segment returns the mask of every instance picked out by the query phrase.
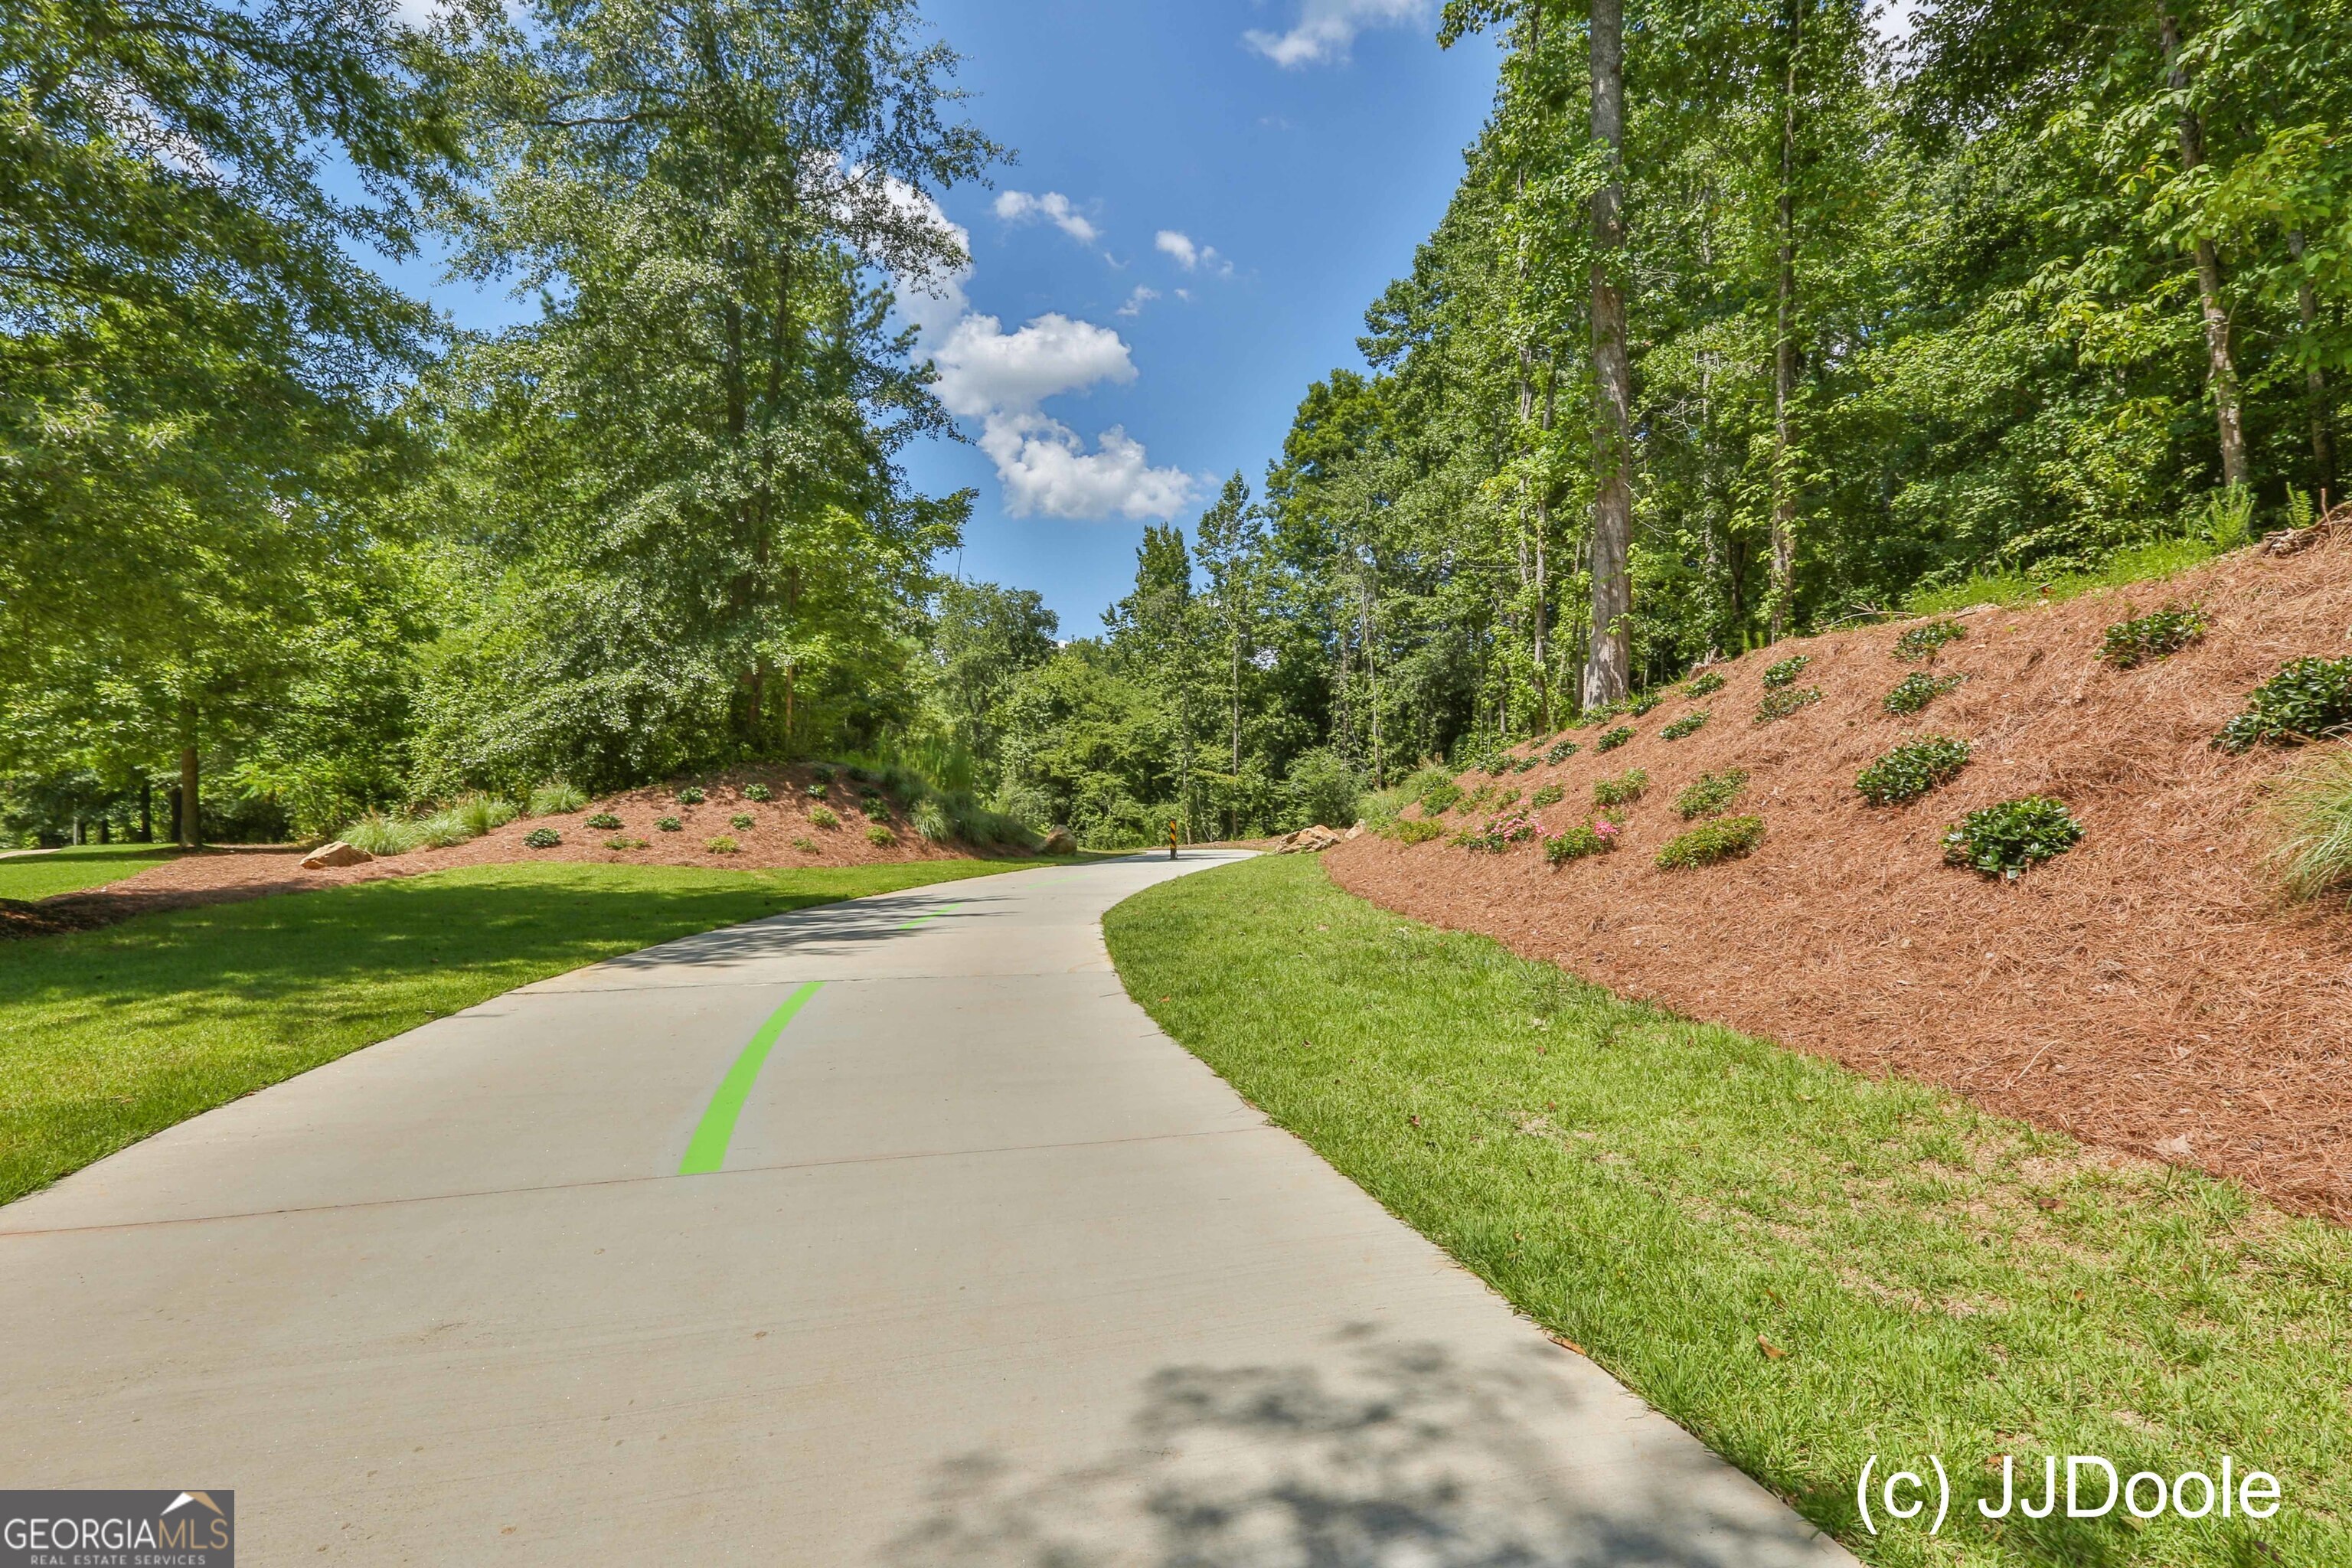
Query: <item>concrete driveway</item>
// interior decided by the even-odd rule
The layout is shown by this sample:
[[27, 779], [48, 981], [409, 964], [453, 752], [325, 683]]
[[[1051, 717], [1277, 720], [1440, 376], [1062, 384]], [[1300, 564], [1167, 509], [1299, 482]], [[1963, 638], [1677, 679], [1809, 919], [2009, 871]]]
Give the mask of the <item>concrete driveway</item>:
[[512, 993], [194, 1120], [0, 1211], [0, 1487], [234, 1488], [245, 1562], [1060, 1565], [1830, 1564], [1852, 1559], [1581, 1358], [1556, 1345], [1164, 1037], [1124, 994], [1098, 936], [1101, 911], [1139, 889], [1229, 858], [1209, 853], [1018, 873], [798, 912], [670, 943]]

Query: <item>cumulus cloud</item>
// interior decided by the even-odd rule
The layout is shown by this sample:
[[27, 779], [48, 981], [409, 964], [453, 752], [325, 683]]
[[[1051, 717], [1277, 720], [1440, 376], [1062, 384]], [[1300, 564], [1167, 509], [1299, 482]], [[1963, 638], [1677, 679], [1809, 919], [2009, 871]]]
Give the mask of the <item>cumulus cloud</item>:
[[1086, 389], [1098, 383], [1130, 384], [1137, 374], [1127, 345], [1115, 331], [1049, 312], [1007, 334], [996, 316], [971, 314], [957, 322], [932, 355], [939, 371], [938, 394], [951, 413], [980, 418], [996, 411], [1034, 412], [1045, 397]]
[[1173, 259], [1186, 272], [1205, 271], [1217, 276], [1230, 276], [1232, 266], [1213, 247], [1199, 244], [1181, 231], [1164, 229], [1158, 232], [1155, 238], [1155, 247]]
[[1010, 514], [1085, 519], [1117, 515], [1130, 519], [1170, 516], [1188, 503], [1198, 481], [1177, 468], [1150, 468], [1144, 447], [1116, 425], [1102, 432], [1092, 453], [1070, 427], [1040, 414], [994, 416], [985, 423], [979, 444], [994, 462]]
[[1125, 303], [1117, 309], [1116, 314], [1124, 317], [1135, 317], [1139, 315], [1143, 306], [1148, 302], [1161, 297], [1159, 291], [1147, 286], [1138, 285], [1133, 289]]
[[1278, 34], [1253, 28], [1244, 34], [1244, 41], [1252, 49], [1285, 68], [1298, 68], [1314, 64], [1345, 59], [1357, 35], [1367, 28], [1411, 24], [1423, 19], [1429, 12], [1428, 0], [1300, 0], [1298, 21], [1288, 30]]
[[995, 216], [1011, 224], [1046, 220], [1082, 245], [1093, 246], [1101, 237], [1098, 228], [1077, 211], [1064, 194], [1051, 191], [1039, 195], [1010, 189], [1000, 194], [993, 204]]

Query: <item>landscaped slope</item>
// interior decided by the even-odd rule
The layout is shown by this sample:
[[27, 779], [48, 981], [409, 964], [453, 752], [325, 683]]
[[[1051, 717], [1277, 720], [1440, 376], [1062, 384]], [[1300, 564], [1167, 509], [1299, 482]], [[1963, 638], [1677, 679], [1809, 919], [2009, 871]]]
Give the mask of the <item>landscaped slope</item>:
[[[1437, 818], [1448, 835], [1415, 844], [1369, 834], [1329, 852], [1330, 873], [1345, 888], [1427, 920], [1486, 932], [1598, 983], [1879, 1073], [1903, 1073], [2098, 1143], [2241, 1177], [2292, 1206], [2352, 1219], [2352, 921], [2341, 897], [2292, 906], [2263, 861], [2273, 841], [2264, 787], [2309, 752], [2263, 745], [2235, 756], [2209, 744], [2259, 685], [2292, 658], [2352, 656], [2352, 542], [2340, 534], [2284, 559], [2244, 551], [2175, 580], [2050, 605], [1963, 614], [1965, 635], [1917, 663], [1896, 657], [1906, 622], [1798, 639], [1719, 667], [1723, 689], [1693, 699], [1682, 687], [1651, 712], [1571, 732], [1575, 754], [1519, 772], [1463, 774], [1461, 788], [1564, 792], [1534, 816], [1553, 837], [1593, 818], [1595, 784], [1640, 768], [1649, 776], [1610, 848], [1551, 865], [1538, 837], [1484, 852], [1452, 841], [1496, 816], [1461, 803]], [[2011, 881], [1946, 863], [1945, 832], [1968, 811], [2032, 795], [2061, 800], [2084, 830], [2080, 843]], [[1748, 775], [1715, 820], [1760, 816], [1763, 837], [1750, 852], [1693, 868], [1660, 868], [1660, 847], [1691, 827], [1674, 803], [1702, 773]], [[1905, 805], [1868, 805], [1856, 775], [1895, 745], [1931, 734], [1969, 742], [1972, 756], [1949, 781]], [[2118, 670], [2099, 658], [2107, 627], [2170, 601], [2204, 607], [2205, 637], [2168, 658]], [[1885, 710], [1890, 690], [1911, 674], [1966, 678], [1907, 717]], [[1821, 693], [1769, 722], [1753, 717], [1773, 691]], [[1768, 691], [1766, 668], [1801, 656], [1808, 662]], [[1602, 754], [1595, 743], [1618, 723], [1634, 732]], [[1697, 711], [1710, 718], [1670, 741], [1664, 731]]]

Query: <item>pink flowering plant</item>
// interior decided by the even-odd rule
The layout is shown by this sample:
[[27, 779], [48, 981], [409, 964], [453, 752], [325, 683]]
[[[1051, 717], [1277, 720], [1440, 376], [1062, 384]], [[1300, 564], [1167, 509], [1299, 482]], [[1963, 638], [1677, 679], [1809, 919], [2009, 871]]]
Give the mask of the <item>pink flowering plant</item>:
[[1622, 839], [1622, 829], [1616, 822], [1601, 818], [1569, 826], [1558, 835], [1544, 835], [1542, 838], [1543, 854], [1548, 863], [1555, 867], [1592, 855], [1611, 852], [1617, 848]]
[[1465, 848], [1485, 853], [1501, 853], [1511, 844], [1539, 836], [1540, 825], [1531, 813], [1523, 809], [1491, 818], [1479, 828], [1465, 830], [1454, 841]]

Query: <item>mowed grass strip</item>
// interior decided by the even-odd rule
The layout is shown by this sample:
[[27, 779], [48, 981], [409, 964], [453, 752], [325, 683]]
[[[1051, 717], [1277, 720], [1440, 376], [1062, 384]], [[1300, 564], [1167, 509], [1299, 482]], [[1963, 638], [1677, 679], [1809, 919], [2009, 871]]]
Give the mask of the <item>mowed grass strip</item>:
[[849, 868], [752, 871], [562, 863], [478, 867], [142, 918], [95, 931], [0, 942], [0, 1203], [13, 1199], [188, 1117], [511, 988], [660, 942], [809, 905], [1005, 871], [1044, 862], [935, 860]]
[[63, 893], [80, 891], [128, 878], [178, 854], [173, 846], [134, 843], [70, 847], [37, 854], [0, 857], [0, 900], [31, 900]]
[[[2281, 1215], [2234, 1185], [2176, 1169], [2106, 1157], [1912, 1082], [1872, 1080], [1767, 1042], [1627, 1002], [1475, 936], [1433, 931], [1339, 891], [1313, 859], [1265, 858], [1164, 883], [1114, 908], [1105, 926], [1126, 987], [1167, 1031], [1406, 1222], [1874, 1564], [2342, 1565], [2352, 1553], [2352, 1232]], [[2283, 1479], [2285, 1505], [2270, 1521], [2104, 1519], [1984, 1521], [1973, 1500], [1998, 1496], [1998, 1455], [2032, 1464], [2037, 1506], [2042, 1455], [2104, 1455], [2123, 1473], [2263, 1468]], [[1940, 1538], [1921, 1520], [1867, 1535], [1855, 1514], [1855, 1480], [1866, 1458], [1927, 1474], [1931, 1453], [1950, 1468], [1957, 1495]]]

